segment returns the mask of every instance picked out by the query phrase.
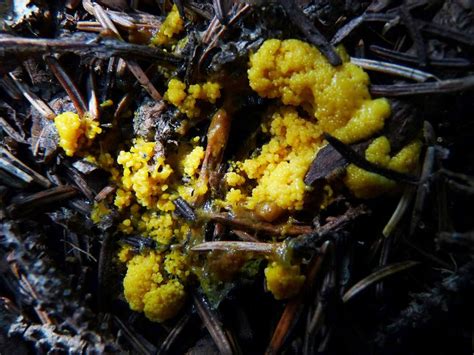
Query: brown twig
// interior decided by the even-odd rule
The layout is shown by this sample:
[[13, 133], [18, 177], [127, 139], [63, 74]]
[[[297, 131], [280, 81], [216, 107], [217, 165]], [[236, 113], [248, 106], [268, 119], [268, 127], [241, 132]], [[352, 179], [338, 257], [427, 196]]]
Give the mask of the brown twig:
[[59, 63], [54, 57], [48, 56], [45, 60], [48, 65], [50, 69], [57, 79], [70, 98], [73, 104], [77, 111], [78, 115], [82, 117], [87, 111], [87, 106], [83, 97], [79, 90], [73, 81]]
[[221, 323], [218, 319], [216, 314], [211, 309], [203, 297], [194, 293], [193, 296], [193, 301], [196, 308], [197, 312], [206, 328], [209, 332], [217, 347], [220, 353], [224, 355], [229, 355], [233, 354], [232, 347], [226, 335]]
[[290, 225], [286, 224], [282, 225], [276, 225], [269, 223], [265, 222], [257, 221], [247, 218], [236, 217], [229, 214], [223, 213], [210, 213], [202, 215], [202, 217], [208, 218], [214, 221], [229, 225], [246, 230], [259, 231], [267, 233], [278, 236], [281, 235], [299, 235], [304, 234], [311, 233], [313, 229], [311, 226], [303, 225]]
[[[38, 112], [44, 117], [48, 119], [53, 119], [57, 116], [52, 109], [51, 109], [47, 103], [46, 103], [30, 90], [27, 85], [23, 83], [18, 79], [16, 77], [12, 72], [8, 74], [15, 84], [19, 90], [23, 95]], [[1, 43], [0, 46], [1, 49]]]
[[64, 185], [55, 187], [21, 198], [7, 206], [7, 213], [13, 218], [19, 218], [35, 212], [40, 213], [44, 211], [43, 207], [66, 200], [76, 195], [78, 192], [74, 187]]
[[279, 0], [280, 3], [284, 9], [292, 23], [301, 30], [308, 40], [310, 42], [315, 45], [333, 66], [337, 66], [342, 64], [342, 61], [335, 49], [320, 32], [303, 12], [295, 0]]
[[313, 290], [314, 284], [324, 262], [326, 256], [328, 252], [332, 252], [333, 247], [331, 241], [326, 241], [323, 245], [319, 254], [315, 255], [312, 260], [302, 290], [299, 295], [289, 301], [285, 308], [275, 329], [271, 340], [266, 350], [265, 354], [268, 355], [278, 354], [297, 322], [305, 306], [305, 301], [312, 292]]

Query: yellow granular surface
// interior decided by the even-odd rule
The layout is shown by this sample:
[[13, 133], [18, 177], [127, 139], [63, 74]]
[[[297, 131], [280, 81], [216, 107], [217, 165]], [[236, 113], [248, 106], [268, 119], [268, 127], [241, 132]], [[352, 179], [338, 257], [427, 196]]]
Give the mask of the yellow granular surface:
[[[315, 47], [299, 40], [283, 40], [271, 39], [264, 42], [257, 52], [251, 56], [248, 77], [251, 88], [264, 98], [279, 98], [284, 105], [273, 114], [269, 122], [263, 124], [261, 131], [269, 136], [269, 141], [261, 147], [256, 155], [237, 164], [238, 169], [231, 168], [226, 176], [227, 185], [236, 189], [228, 192], [225, 201], [230, 208], [242, 206], [248, 209], [258, 211], [263, 206], [291, 211], [302, 210], [306, 193], [309, 189], [303, 181], [305, 175], [320, 148], [325, 144], [321, 137], [323, 132], [328, 132], [346, 143], [352, 143], [371, 137], [383, 128], [385, 119], [390, 115], [390, 105], [386, 99], [371, 99], [368, 89], [369, 79], [367, 74], [360, 68], [348, 62], [348, 57], [342, 48], [337, 48], [344, 62], [340, 67], [332, 67]], [[292, 106], [300, 106], [308, 113], [308, 117], [301, 117]], [[247, 191], [249, 186], [254, 186], [249, 195]], [[330, 201], [323, 201], [325, 205]]]
[[[421, 148], [421, 143], [418, 139], [412, 142], [403, 148], [394, 156], [390, 156], [391, 147], [389, 141], [385, 136], [381, 136], [373, 141], [366, 151], [365, 156], [368, 161], [392, 170], [403, 173], [410, 173], [416, 168]], [[356, 197], [363, 198], [370, 198], [375, 197], [385, 192], [393, 190], [397, 186], [395, 182], [384, 177], [373, 173], [368, 172], [352, 164], [348, 166], [345, 181], [346, 186], [353, 192]]]
[[[113, 167], [108, 156], [102, 154], [97, 158], [88, 158], [113, 173], [112, 179], [118, 186], [114, 201], [124, 217], [118, 228], [121, 232], [127, 234], [135, 234], [153, 239], [161, 246], [180, 245], [187, 239], [191, 227], [173, 214], [175, 207], [172, 201], [179, 197], [189, 200], [194, 198], [199, 171], [204, 155], [204, 147], [182, 144], [176, 153], [165, 158], [155, 153], [156, 143], [137, 138], [129, 150], [120, 151], [117, 158], [119, 168]], [[183, 284], [191, 273], [187, 255], [178, 250], [165, 248], [164, 252], [152, 251], [142, 254], [134, 255], [134, 251], [125, 245], [118, 254], [119, 260], [127, 264], [127, 273], [123, 283], [125, 296], [131, 308], [144, 313], [150, 320], [161, 322], [174, 316], [182, 306], [187, 296]], [[98, 206], [94, 214], [99, 215], [101, 211]]]
[[305, 276], [300, 274], [300, 268], [298, 265], [288, 266], [282, 264], [274, 261], [267, 266], [264, 271], [267, 288], [277, 300], [288, 299], [298, 294], [305, 280]]
[[286, 107], [273, 114], [270, 122], [262, 127], [263, 132], [268, 133], [271, 137], [269, 142], [262, 146], [260, 153], [254, 158], [245, 160], [241, 165], [241, 171], [250, 179], [257, 180], [257, 184], [250, 195], [247, 199], [246, 204], [247, 209], [254, 209], [260, 204], [271, 202], [284, 209], [291, 210], [299, 210], [303, 208], [304, 196], [307, 189], [303, 181], [304, 176], [315, 155], [317, 150], [321, 143], [321, 130], [317, 123], [300, 117], [294, 108]]
[[155, 142], [145, 142], [142, 138], [137, 138], [129, 152], [124, 151], [120, 151], [117, 161], [123, 168], [123, 172], [121, 180], [121, 187], [119, 188], [114, 202], [117, 207], [122, 208], [130, 205], [133, 196], [139, 204], [145, 207], [156, 208], [165, 201], [160, 201], [160, 197], [165, 197], [164, 194], [169, 187], [168, 182], [173, 170], [165, 161], [164, 157], [154, 155]]
[[204, 158], [205, 152], [204, 153], [204, 148], [200, 146], [196, 146], [183, 160], [183, 170], [185, 174], [189, 176], [193, 176], [198, 173], [199, 167], [201, 164]]
[[[246, 159], [228, 162], [230, 167], [223, 179], [225, 201], [216, 201], [210, 208], [225, 207], [235, 212], [242, 209], [247, 209], [263, 220], [271, 222], [285, 213], [303, 209], [307, 193], [312, 189], [303, 183], [304, 176], [319, 150], [326, 144], [322, 138], [323, 132], [328, 132], [348, 144], [374, 137], [383, 128], [385, 119], [390, 115], [390, 105], [386, 99], [372, 100], [368, 90], [369, 79], [362, 69], [348, 62], [348, 57], [342, 48], [337, 48], [344, 62], [340, 67], [332, 67], [315, 47], [298, 40], [271, 40], [266, 41], [250, 59], [248, 77], [251, 88], [263, 97], [281, 100], [263, 120], [261, 131], [267, 140]], [[192, 224], [177, 216], [173, 201], [180, 197], [192, 205], [208, 192], [207, 182], [203, 183], [200, 175], [206, 148], [198, 145], [198, 137], [188, 142], [180, 141], [177, 151], [169, 151], [166, 156], [160, 154], [156, 143], [136, 138], [128, 149], [120, 151], [116, 159], [107, 153], [87, 158], [110, 172], [117, 189], [113, 202], [121, 215], [120, 232], [154, 239], [157, 244], [157, 250], [137, 251], [126, 245], [119, 252], [118, 259], [128, 267], [123, 283], [125, 296], [132, 310], [143, 312], [150, 320], [161, 322], [175, 316], [185, 302], [186, 294], [185, 286], [192, 273], [200, 279], [201, 266], [193, 265], [193, 256], [186, 251], [189, 246], [202, 241], [202, 224]], [[204, 101], [214, 104], [222, 96], [219, 83], [208, 82], [188, 86], [178, 79], [171, 79], [164, 98], [189, 118], [200, 117]], [[416, 140], [391, 157], [389, 140], [380, 136], [370, 145], [365, 153], [369, 161], [400, 172], [411, 172], [415, 168], [421, 144]], [[264, 272], [268, 290], [278, 299], [291, 298], [299, 292], [305, 280], [298, 265], [289, 265], [271, 260]], [[358, 197], [370, 197], [395, 188], [394, 182], [350, 165], [344, 183]], [[57, 121], [63, 131], [64, 149], [72, 154], [93, 137], [94, 129], [87, 128], [79, 117], [67, 115]], [[168, 44], [175, 34], [182, 30], [183, 23], [174, 5], [153, 43]], [[314, 186], [321, 191], [321, 209], [330, 203], [334, 193], [330, 185]], [[98, 221], [107, 213], [107, 205], [95, 204], [93, 218]], [[224, 259], [229, 266], [235, 264], [237, 269], [241, 267], [239, 263]], [[204, 267], [212, 266], [214, 259], [209, 258]]]
[[111, 212], [107, 205], [106, 205], [105, 201], [100, 201], [102, 202], [94, 202], [91, 213], [91, 219], [94, 223], [98, 223], [106, 216]]
[[189, 118], [193, 118], [199, 116], [201, 111], [197, 104], [197, 100], [206, 101], [214, 104], [219, 97], [220, 99], [220, 90], [221, 88], [219, 84], [214, 82], [208, 82], [201, 84], [194, 84], [189, 86], [186, 91], [186, 84], [178, 79], [171, 79], [168, 84], [168, 88], [163, 98], [175, 106], [184, 114]]
[[172, 9], [167, 16], [165, 20], [161, 26], [157, 34], [151, 40], [152, 44], [157, 45], [166, 45], [172, 42], [174, 36], [182, 32], [184, 28], [184, 21], [180, 16], [177, 6], [173, 5]]
[[245, 181], [246, 181], [244, 177], [235, 172], [229, 171], [225, 176], [226, 182], [228, 186], [232, 187], [239, 186], [245, 183]]
[[78, 114], [71, 112], [65, 112], [58, 115], [54, 118], [54, 123], [60, 138], [59, 144], [68, 156], [73, 156], [80, 148], [88, 146], [98, 133], [99, 134], [103, 131], [99, 126], [99, 122], [93, 119], [90, 115], [86, 114], [81, 118]]
[[369, 79], [367, 74], [360, 68], [348, 62], [348, 56], [341, 47], [337, 49], [344, 62], [341, 66], [335, 67], [331, 66], [319, 50], [307, 43], [295, 39], [283, 40], [271, 39], [264, 42], [260, 48], [250, 59], [250, 67], [248, 74], [250, 85], [261, 97], [280, 98], [283, 104], [294, 106], [302, 106], [317, 119], [319, 127], [323, 131], [331, 133], [346, 143], [350, 143], [370, 137], [382, 128], [384, 121], [390, 114], [390, 107], [388, 101], [384, 99], [372, 100], [368, 90]]
[[[123, 281], [124, 287], [124, 294], [131, 309], [137, 311], [144, 312], [146, 317], [154, 321], [161, 322], [171, 318], [177, 314], [184, 303], [186, 294], [182, 283], [176, 279], [172, 278], [167, 278], [161, 268], [164, 257], [155, 251], [151, 251], [144, 255], [137, 255], [127, 262], [127, 273]], [[180, 264], [174, 260], [168, 260], [168, 268], [181, 268]]]

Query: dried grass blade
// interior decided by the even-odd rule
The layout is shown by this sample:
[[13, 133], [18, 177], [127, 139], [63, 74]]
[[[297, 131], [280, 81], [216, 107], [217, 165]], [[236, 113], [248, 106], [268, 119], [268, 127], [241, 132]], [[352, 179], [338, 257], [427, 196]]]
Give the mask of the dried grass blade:
[[20, 100], [22, 96], [20, 91], [17, 89], [16, 85], [12, 82], [11, 78], [5, 75], [4, 74], [3, 78], [0, 78], [0, 88], [1, 88], [9, 95], [11, 99], [16, 100]]
[[434, 166], [435, 157], [436, 151], [434, 146], [429, 146], [426, 151], [423, 163], [422, 170], [420, 177], [421, 184], [419, 184], [416, 194], [410, 225], [409, 234], [411, 236], [414, 234], [420, 220], [424, 203], [429, 189], [428, 183], [427, 181], [433, 170]]
[[358, 282], [347, 291], [344, 295], [342, 299], [345, 304], [355, 296], [366, 289], [370, 286], [379, 281], [397, 273], [406, 270], [421, 263], [413, 261], [405, 261], [401, 262], [388, 265], [366, 277]]
[[159, 350], [158, 349], [157, 355], [168, 354], [170, 353], [170, 350], [173, 345], [178, 339], [183, 330], [190, 320], [192, 316], [188, 313], [181, 317], [177, 324], [175, 325], [166, 338], [162, 343]]
[[22, 181], [26, 184], [30, 184], [33, 180], [33, 178], [17, 167], [15, 166], [5, 159], [0, 157], [0, 169], [1, 169], [16, 177]]
[[422, 37], [418, 26], [412, 16], [407, 5], [403, 4], [400, 8], [400, 14], [402, 19], [415, 46], [419, 61], [420, 66], [426, 66], [427, 62], [427, 56], [426, 47]]
[[26, 143], [25, 138], [20, 135], [4, 118], [0, 116], [0, 128], [10, 137], [17, 142]]
[[134, 352], [145, 355], [149, 355], [156, 354], [156, 347], [147, 340], [136, 331], [125, 324], [121, 319], [116, 316], [113, 316], [113, 320], [117, 323], [119, 327], [123, 332], [125, 337], [133, 347]]
[[390, 236], [398, 225], [401, 220], [405, 214], [412, 200], [414, 195], [414, 190], [412, 186], [407, 186], [402, 196], [399, 201], [395, 210], [390, 219], [386, 225], [383, 230], [383, 234], [386, 238]]
[[[379, 56], [400, 62], [403, 62], [415, 65], [419, 63], [418, 57], [414, 56], [404, 53], [393, 50], [388, 49], [377, 45], [370, 45], [370, 50]], [[429, 65], [433, 67], [445, 67], [450, 69], [457, 68], [465, 68], [473, 66], [473, 62], [465, 58], [444, 58], [440, 59], [429, 57], [428, 60]]]

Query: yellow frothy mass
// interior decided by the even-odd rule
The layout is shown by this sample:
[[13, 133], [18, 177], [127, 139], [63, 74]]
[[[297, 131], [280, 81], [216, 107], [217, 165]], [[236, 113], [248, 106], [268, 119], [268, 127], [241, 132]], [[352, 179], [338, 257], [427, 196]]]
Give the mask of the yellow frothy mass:
[[[175, 154], [166, 158], [155, 153], [156, 143], [137, 138], [128, 151], [122, 151], [118, 154], [117, 162], [122, 169], [118, 170], [107, 165], [109, 160], [101, 155], [97, 161], [103, 161], [107, 169], [113, 173], [113, 179], [118, 187], [114, 202], [125, 217], [118, 228], [125, 234], [136, 234], [153, 239], [160, 246], [181, 245], [187, 237], [191, 227], [172, 213], [176, 209], [172, 201], [179, 197], [189, 200], [196, 183], [199, 169], [204, 156], [204, 149], [200, 146], [191, 147], [183, 143]], [[129, 246], [124, 246], [119, 253], [119, 259], [127, 265], [127, 273], [123, 283], [125, 297], [133, 310], [144, 312], [145, 316], [151, 320], [160, 322], [175, 316], [183, 304], [186, 296], [184, 284], [190, 273], [187, 256], [174, 248], [162, 252], [152, 251], [135, 255]], [[94, 217], [100, 215], [101, 208], [99, 204], [93, 212]]]
[[139, 137], [131, 148], [129, 152], [121, 151], [116, 161], [123, 167], [123, 173], [121, 181], [122, 185], [119, 189], [115, 201], [115, 205], [120, 208], [130, 205], [133, 195], [138, 203], [145, 207], [165, 209], [173, 210], [166, 198], [170, 196], [166, 192], [169, 186], [167, 182], [174, 170], [165, 162], [165, 158], [154, 154], [155, 142], [146, 142]]
[[[413, 141], [398, 152], [395, 156], [391, 157], [390, 154], [391, 149], [390, 144], [387, 138], [383, 136], [374, 140], [364, 153], [367, 160], [380, 166], [402, 173], [410, 173], [416, 168], [421, 148], [421, 141], [417, 140]], [[396, 183], [382, 176], [368, 172], [352, 164], [347, 167], [347, 174], [345, 178], [345, 184], [353, 192], [356, 197], [365, 198], [375, 197], [384, 192], [392, 190], [396, 187]]]
[[390, 105], [386, 99], [380, 99], [372, 100], [368, 90], [369, 79], [367, 74], [360, 68], [348, 62], [348, 56], [341, 47], [337, 49], [344, 62], [341, 66], [333, 67], [317, 49], [309, 44], [295, 39], [283, 40], [271, 39], [264, 42], [260, 48], [250, 59], [250, 67], [248, 74], [250, 85], [261, 97], [280, 98], [284, 105], [302, 106], [317, 119], [320, 130], [331, 133], [346, 143], [352, 143], [369, 137], [378, 131], [383, 127], [384, 121], [390, 114]]
[[[304, 184], [304, 177], [317, 152], [326, 144], [322, 138], [323, 132], [328, 132], [348, 144], [374, 137], [383, 128], [385, 119], [390, 115], [390, 105], [386, 99], [371, 99], [368, 89], [369, 78], [363, 70], [348, 62], [348, 57], [342, 48], [337, 48], [344, 62], [340, 67], [332, 67], [316, 48], [299, 40], [281, 40], [272, 39], [264, 42], [260, 49], [250, 57], [248, 76], [250, 87], [263, 97], [281, 100], [263, 120], [261, 131], [266, 137], [265, 143], [259, 147], [246, 159], [230, 162], [223, 183], [228, 189], [222, 192], [224, 200], [214, 206], [224, 206], [234, 212], [245, 209], [270, 223], [280, 216], [303, 209], [307, 192], [318, 188], [322, 194], [321, 208], [329, 204], [334, 193], [329, 185], [309, 187]], [[176, 215], [173, 200], [180, 198], [192, 204], [208, 192], [208, 186], [199, 179], [202, 165], [206, 152], [204, 147], [197, 145], [199, 139], [180, 143], [178, 149], [165, 155], [158, 154], [157, 143], [136, 138], [130, 148], [119, 153], [116, 162], [107, 152], [91, 159], [112, 174], [111, 180], [118, 186], [113, 202], [123, 217], [118, 229], [122, 232], [150, 238], [157, 242], [157, 249], [139, 252], [125, 245], [118, 254], [119, 260], [127, 265], [127, 272], [123, 282], [125, 297], [133, 310], [143, 312], [149, 319], [160, 322], [175, 316], [184, 303], [186, 297], [185, 284], [195, 268], [188, 253], [183, 252], [185, 243], [196, 243], [196, 228]], [[187, 86], [179, 79], [171, 79], [164, 97], [190, 119], [201, 115], [199, 100], [214, 104], [221, 95], [221, 85], [211, 82]], [[401, 172], [412, 172], [416, 165], [421, 145], [420, 141], [413, 141], [392, 157], [388, 138], [380, 137], [374, 140], [365, 153], [368, 160], [381, 166]], [[271, 259], [264, 272], [268, 289], [276, 299], [290, 298], [298, 293], [305, 280], [299, 265], [288, 265]], [[350, 165], [343, 181], [356, 197], [371, 197], [395, 188], [394, 182]], [[80, 145], [80, 136], [92, 137], [77, 116], [66, 115], [58, 120], [57, 126], [67, 154], [73, 154]], [[183, 24], [174, 5], [155, 40], [155, 44], [167, 44], [172, 37], [182, 29]], [[98, 222], [107, 211], [107, 205], [101, 203], [95, 205], [92, 218]]]
[[184, 256], [174, 255], [173, 258], [166, 257], [165, 266], [163, 269], [163, 256], [155, 251], [151, 251], [143, 255], [135, 255], [127, 262], [127, 273], [123, 281], [124, 287], [124, 294], [131, 309], [137, 311], [144, 312], [145, 316], [151, 320], [161, 322], [175, 316], [184, 303], [186, 294], [183, 285], [176, 277], [178, 274], [185, 275], [187, 266]]
[[200, 112], [200, 108], [197, 105], [197, 100], [206, 101], [214, 104], [219, 97], [220, 99], [220, 91], [221, 87], [218, 83], [208, 82], [201, 84], [194, 84], [189, 86], [186, 93], [186, 84], [177, 79], [171, 79], [168, 84], [168, 88], [164, 96], [165, 100], [166, 100], [175, 106], [184, 114], [189, 118], [193, 118], [199, 116]]
[[172, 9], [167, 16], [165, 20], [162, 24], [158, 32], [152, 39], [152, 44], [157, 45], [166, 45], [172, 42], [174, 36], [182, 32], [184, 28], [184, 21], [180, 16], [177, 6], [173, 5]]
[[264, 270], [267, 288], [274, 295], [275, 299], [280, 300], [290, 298], [298, 294], [305, 280], [305, 276], [300, 274], [300, 267], [296, 265], [291, 266], [287, 266], [277, 262], [273, 261]]
[[[369, 81], [368, 75], [360, 68], [348, 62], [348, 57], [342, 48], [337, 48], [344, 62], [340, 67], [332, 67], [318, 50], [307, 43], [295, 39], [285, 40], [270, 39], [264, 42], [258, 51], [251, 56], [248, 77], [251, 88], [263, 97], [280, 99], [285, 106], [278, 109], [262, 127], [262, 132], [268, 135], [269, 141], [260, 148], [255, 156], [233, 165], [226, 177], [227, 186], [231, 187], [224, 201], [232, 208], [239, 206], [258, 211], [264, 206], [288, 211], [299, 210], [303, 208], [306, 193], [310, 188], [304, 184], [303, 179], [318, 151], [325, 144], [321, 137], [323, 132], [330, 133], [344, 142], [349, 144], [371, 137], [383, 128], [385, 119], [390, 115], [390, 105], [386, 99], [371, 99], [368, 89]], [[358, 197], [371, 197], [374, 186], [379, 193], [387, 190], [388, 184], [375, 184], [366, 179], [350, 177], [355, 174], [354, 167], [350, 167], [346, 184]], [[416, 162], [419, 153], [411, 148], [406, 160]], [[293, 106], [300, 106], [308, 113], [308, 117], [302, 117]], [[254, 186], [249, 194], [246, 181]]]
[[273, 114], [269, 123], [263, 125], [262, 130], [270, 135], [271, 139], [267, 144], [263, 145], [259, 154], [255, 158], [244, 160], [240, 166], [240, 171], [246, 175], [248, 179], [256, 180], [257, 184], [250, 195], [246, 200], [246, 208], [255, 209], [258, 205], [271, 202], [283, 209], [296, 210], [303, 209], [304, 195], [307, 189], [303, 181], [304, 176], [315, 155], [318, 147], [321, 143], [321, 130], [316, 123], [300, 117], [294, 108], [286, 107]]
[[72, 156], [81, 148], [89, 146], [90, 144], [97, 134], [101, 134], [102, 130], [99, 126], [99, 122], [93, 119], [89, 114], [85, 114], [81, 119], [78, 114], [71, 112], [65, 112], [58, 115], [54, 118], [54, 123], [60, 138], [59, 144], [68, 156]]

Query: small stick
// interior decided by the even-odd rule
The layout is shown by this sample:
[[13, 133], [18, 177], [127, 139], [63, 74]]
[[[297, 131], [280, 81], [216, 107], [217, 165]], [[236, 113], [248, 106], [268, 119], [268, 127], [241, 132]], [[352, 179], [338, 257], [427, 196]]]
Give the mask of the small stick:
[[279, 1], [293, 24], [300, 29], [310, 42], [318, 48], [327, 59], [331, 65], [338, 66], [342, 64], [342, 60], [335, 50], [335, 49], [318, 30], [304, 13], [298, 5], [295, 0], [281, 0]]
[[402, 19], [415, 46], [420, 66], [427, 66], [427, 56], [426, 47], [418, 27], [409, 11], [408, 7], [404, 3], [400, 8], [400, 14]]
[[247, 230], [260, 231], [274, 235], [282, 235], [295, 236], [303, 234], [308, 234], [313, 231], [313, 227], [305, 225], [274, 225], [270, 223], [266, 222], [257, 221], [247, 218], [243, 218], [235, 217], [229, 214], [223, 213], [211, 213], [203, 215], [203, 216], [215, 221], [230, 225]]
[[44, 209], [45, 206], [65, 200], [77, 195], [78, 191], [74, 187], [63, 185], [39, 192], [20, 199], [20, 200], [9, 205], [7, 209], [8, 214], [13, 218], [23, 217], [33, 212], [41, 213]]
[[197, 245], [191, 248], [192, 251], [199, 252], [204, 252], [216, 250], [227, 251], [235, 251], [250, 252], [262, 254], [267, 255], [272, 255], [276, 253], [278, 249], [282, 247], [282, 243], [273, 243], [237, 241], [216, 241], [212, 242], [205, 242]]
[[61, 66], [57, 60], [57, 59], [51, 56], [44, 58], [50, 69], [66, 92], [70, 98], [80, 117], [84, 116], [87, 111], [87, 106], [84, 99], [82, 95], [79, 91], [77, 87], [70, 77], [66, 72]]
[[370, 92], [375, 95], [387, 96], [394, 97], [414, 95], [435, 94], [444, 94], [462, 91], [470, 89], [474, 87], [474, 75], [456, 79], [449, 79], [436, 82], [409, 84], [381, 85], [372, 85], [370, 88]]
[[23, 84], [20, 80], [16, 78], [14, 74], [10, 72], [9, 74], [8, 74], [15, 84], [19, 90], [23, 95], [38, 112], [44, 117], [48, 119], [52, 120], [57, 116], [54, 112], [47, 103], [46, 103], [30, 90], [27, 85]]
[[[372, 45], [368, 48], [373, 52], [382, 57], [398, 61], [401, 61], [412, 64], [418, 64], [419, 62], [417, 57], [404, 53], [382, 47], [376, 45]], [[447, 58], [439, 59], [428, 57], [428, 65], [435, 67], [458, 68], [463, 68], [470, 67], [474, 64], [467, 59], [463, 58]]]
[[166, 52], [160, 49], [151, 47], [144, 45], [133, 44], [109, 38], [103, 38], [99, 36], [94, 37], [82, 35], [77, 35], [70, 38], [64, 39], [26, 38], [0, 35], [0, 58], [8, 62], [14, 58], [36, 55], [49, 55], [65, 53], [73, 53], [78, 55], [104, 59], [109, 59], [114, 56], [117, 56], [125, 58], [155, 60], [164, 63], [169, 63], [178, 64], [182, 61], [181, 57]]
[[219, 350], [220, 354], [227, 355], [233, 354], [232, 347], [226, 335], [221, 323], [218, 319], [216, 314], [212, 311], [204, 298], [200, 296], [193, 292], [193, 301], [196, 308], [197, 312], [200, 317], [206, 328], [209, 332], [216, 345]]
[[363, 157], [356, 152], [349, 146], [345, 144], [338, 139], [334, 137], [327, 133], [324, 133], [324, 138], [346, 159], [350, 162], [362, 169], [381, 175], [389, 179], [393, 180], [412, 184], [416, 184], [418, 182], [417, 178], [411, 175], [384, 168], [377, 165], [368, 161]]
[[21, 161], [10, 152], [6, 149], [2, 147], [0, 147], [0, 156], [2, 156], [13, 165], [16, 165], [22, 170], [29, 174], [35, 182], [42, 186], [46, 188], [48, 188], [51, 186], [51, 182], [46, 178], [32, 169]]

